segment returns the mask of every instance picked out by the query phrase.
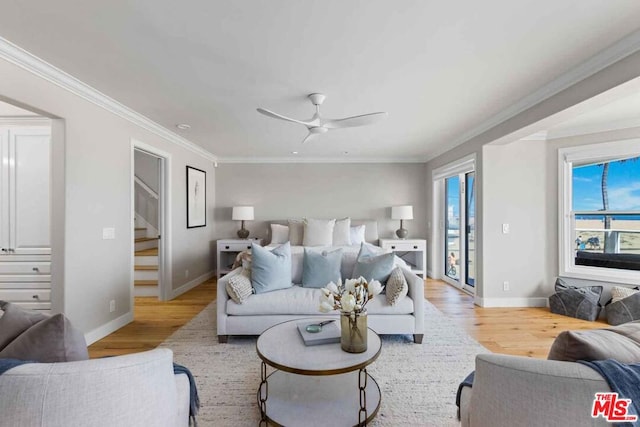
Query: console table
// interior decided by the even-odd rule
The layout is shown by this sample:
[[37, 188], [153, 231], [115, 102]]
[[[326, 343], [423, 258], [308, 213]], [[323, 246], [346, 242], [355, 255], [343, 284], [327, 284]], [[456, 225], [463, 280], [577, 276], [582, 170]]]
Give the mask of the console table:
[[404, 260], [410, 266], [413, 273], [426, 279], [427, 262], [426, 264], [426, 255], [427, 251], [426, 246], [426, 240], [422, 239], [380, 239], [379, 242], [380, 247], [386, 250], [391, 251]]

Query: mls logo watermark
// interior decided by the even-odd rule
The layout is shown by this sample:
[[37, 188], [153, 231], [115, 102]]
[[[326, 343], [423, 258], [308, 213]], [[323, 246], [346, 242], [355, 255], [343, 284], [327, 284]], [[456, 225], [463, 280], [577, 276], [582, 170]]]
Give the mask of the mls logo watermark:
[[609, 422], [618, 422], [627, 421], [634, 422], [638, 420], [638, 415], [628, 415], [629, 408], [631, 404], [631, 399], [618, 398], [618, 393], [612, 392], [607, 392], [605, 393], [596, 393], [595, 396], [592, 409], [592, 418], [597, 418], [601, 416]]

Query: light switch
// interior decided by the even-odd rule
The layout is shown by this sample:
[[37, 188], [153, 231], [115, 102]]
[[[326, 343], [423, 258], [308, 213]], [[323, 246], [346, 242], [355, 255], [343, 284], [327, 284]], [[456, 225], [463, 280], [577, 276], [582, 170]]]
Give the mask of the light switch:
[[108, 240], [115, 239], [115, 228], [103, 228], [102, 236], [103, 240]]
[[504, 234], [508, 234], [510, 231], [510, 225], [507, 223], [503, 223], [502, 226], [502, 233]]

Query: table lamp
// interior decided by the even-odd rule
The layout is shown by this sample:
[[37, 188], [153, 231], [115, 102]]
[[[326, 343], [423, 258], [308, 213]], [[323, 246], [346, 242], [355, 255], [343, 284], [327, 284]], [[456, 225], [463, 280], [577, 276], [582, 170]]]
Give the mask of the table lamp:
[[245, 229], [245, 220], [254, 220], [254, 208], [251, 206], [234, 206], [232, 210], [232, 220], [241, 220], [241, 229], [237, 231], [238, 237], [242, 239], [247, 239], [249, 235], [249, 230]]
[[403, 228], [403, 220], [409, 220], [413, 219], [413, 209], [411, 205], [407, 205], [403, 206], [396, 206], [392, 207], [392, 214], [391, 212], [392, 219], [400, 220], [400, 228], [396, 231], [396, 235], [401, 239], [405, 239], [408, 235], [408, 231]]

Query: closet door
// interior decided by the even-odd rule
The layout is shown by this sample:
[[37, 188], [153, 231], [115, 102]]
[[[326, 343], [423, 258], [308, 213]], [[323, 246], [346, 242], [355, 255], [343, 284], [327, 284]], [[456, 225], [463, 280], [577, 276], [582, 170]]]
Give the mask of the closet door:
[[47, 255], [51, 254], [50, 243], [50, 135], [49, 129], [35, 128], [9, 129], [8, 137], [9, 141], [9, 184], [8, 188], [9, 196], [9, 245], [12, 255]]

